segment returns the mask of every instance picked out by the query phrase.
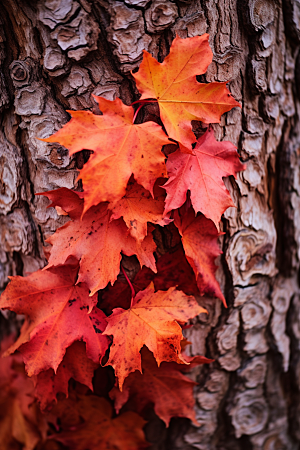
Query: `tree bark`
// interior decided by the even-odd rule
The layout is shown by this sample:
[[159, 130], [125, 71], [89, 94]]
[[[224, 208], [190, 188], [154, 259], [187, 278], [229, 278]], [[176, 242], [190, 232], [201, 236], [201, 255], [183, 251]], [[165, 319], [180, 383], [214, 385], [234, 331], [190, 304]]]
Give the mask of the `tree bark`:
[[[9, 275], [25, 275], [44, 266], [43, 246], [46, 238], [65, 221], [53, 208], [47, 209], [48, 199], [33, 194], [61, 187], [78, 188], [77, 173], [87, 159], [85, 154], [70, 158], [66, 149], [58, 145], [41, 142], [35, 139], [48, 137], [68, 120], [67, 109], [87, 109], [97, 112], [91, 93], [110, 99], [120, 97], [127, 105], [137, 99], [137, 92], [130, 71], [138, 67], [145, 48], [161, 61], [167, 54], [174, 36], [189, 37], [209, 32], [214, 58], [203, 81], [228, 81], [232, 95], [243, 104], [223, 116], [221, 124], [214, 126], [216, 139], [233, 141], [247, 167], [236, 180], [225, 180], [237, 207], [227, 210], [222, 221], [224, 234], [218, 277], [227, 299], [228, 309], [213, 299], [205, 304], [209, 312], [208, 318], [199, 317], [185, 334], [193, 345], [191, 351], [215, 358], [215, 362], [195, 371], [194, 376], [200, 384], [195, 390], [196, 412], [200, 427], [191, 426], [188, 420], [173, 420], [168, 431], [156, 417], [147, 426], [147, 435], [156, 450], [298, 449], [300, 440], [300, 296], [298, 279], [300, 251], [300, 126], [299, 122], [300, 66], [300, 0], [141, 0], [2, 0], [0, 7], [0, 88], [1, 92], [0, 167], [0, 288], [4, 289]], [[3, 312], [0, 316], [0, 334], [19, 327], [21, 318]]]

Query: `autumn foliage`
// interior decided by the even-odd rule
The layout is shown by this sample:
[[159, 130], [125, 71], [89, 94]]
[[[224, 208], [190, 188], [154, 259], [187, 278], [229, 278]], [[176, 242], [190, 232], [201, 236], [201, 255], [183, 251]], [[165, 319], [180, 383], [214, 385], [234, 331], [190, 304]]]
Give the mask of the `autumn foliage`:
[[[199, 303], [203, 295], [220, 298], [226, 306], [225, 298], [215, 277], [215, 260], [221, 253], [218, 242], [220, 217], [227, 208], [234, 205], [222, 179], [243, 170], [235, 147], [229, 141], [217, 142], [210, 124], [219, 122], [222, 114], [239, 105], [233, 98], [224, 83], [199, 83], [195, 77], [205, 73], [213, 58], [206, 35], [185, 39], [175, 37], [168, 56], [161, 64], [145, 51], [139, 70], [131, 74], [142, 97], [128, 107], [119, 99], [111, 101], [95, 96], [101, 114], [84, 111], [72, 111], [70, 121], [60, 130], [44, 141], [61, 143], [72, 155], [85, 149], [93, 152], [79, 174], [83, 187], [82, 193], [64, 188], [39, 194], [47, 197], [60, 214], [68, 215], [69, 220], [46, 240], [48, 263], [45, 268], [25, 277], [13, 276], [0, 300], [0, 307], [26, 316], [19, 337], [5, 350], [4, 371], [0, 372], [0, 384], [4, 393], [1, 403], [8, 405], [8, 415], [2, 418], [4, 427], [0, 434], [3, 449], [49, 449], [68, 448], [73, 450], [114, 449], [127, 450], [142, 449], [148, 446], [143, 431], [149, 406], [168, 425], [172, 417], [187, 417], [197, 424], [194, 408], [193, 391], [194, 382], [186, 374], [192, 367], [213, 361], [203, 356], [188, 357], [182, 330], [189, 320], [206, 311]], [[160, 114], [156, 122], [147, 120], [147, 107], [157, 104]], [[127, 270], [123, 260], [129, 256], [139, 270]], [[201, 131], [195, 134], [191, 125], [194, 120], [202, 121]], [[21, 356], [24, 362], [28, 378], [20, 364]], [[37, 402], [44, 413], [37, 415]], [[161, 244], [167, 232], [168, 242]]]

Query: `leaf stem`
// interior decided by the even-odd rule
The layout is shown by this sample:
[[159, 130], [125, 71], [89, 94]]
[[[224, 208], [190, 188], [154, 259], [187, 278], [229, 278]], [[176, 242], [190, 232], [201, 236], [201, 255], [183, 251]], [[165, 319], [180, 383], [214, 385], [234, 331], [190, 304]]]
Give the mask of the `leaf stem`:
[[127, 275], [121, 263], [121, 269], [131, 289], [132, 296], [131, 299], [131, 303], [130, 307], [132, 307], [133, 301], [134, 298], [136, 294], [135, 295], [135, 291], [132, 284]]
[[134, 115], [133, 120], [133, 125], [134, 123], [138, 113], [143, 106], [143, 104], [141, 104], [137, 109]]

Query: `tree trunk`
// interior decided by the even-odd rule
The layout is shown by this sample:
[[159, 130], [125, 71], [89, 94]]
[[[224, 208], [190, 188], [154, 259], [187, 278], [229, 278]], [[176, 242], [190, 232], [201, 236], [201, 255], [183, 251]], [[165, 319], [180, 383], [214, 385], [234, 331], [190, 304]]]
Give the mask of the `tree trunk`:
[[[74, 188], [78, 171], [85, 162], [85, 153], [71, 159], [66, 148], [36, 140], [51, 135], [68, 120], [67, 109], [97, 110], [91, 93], [110, 99], [120, 97], [127, 105], [137, 99], [137, 92], [130, 71], [139, 66], [144, 48], [161, 61], [166, 56], [176, 32], [181, 37], [190, 37], [208, 32], [214, 57], [204, 81], [228, 81], [232, 95], [243, 104], [223, 116], [221, 124], [214, 126], [216, 139], [233, 141], [247, 167], [236, 180], [225, 180], [237, 207], [228, 209], [222, 220], [224, 235], [222, 243], [223, 251], [218, 276], [229, 307], [225, 310], [218, 301], [205, 301], [209, 314], [207, 319], [198, 318], [186, 333], [193, 346], [191, 351], [215, 358], [215, 362], [193, 373], [200, 385], [195, 389], [197, 419], [201, 427], [191, 426], [188, 420], [173, 420], [168, 431], [157, 418], [148, 425], [147, 434], [155, 450], [272, 449], [298, 449], [300, 440], [300, 295], [298, 280], [300, 249], [300, 127], [299, 123], [300, 43], [300, 0], [123, 0], [39, 0], [2, 0], [0, 7], [0, 86], [1, 93], [0, 168], [0, 289], [6, 287], [8, 275], [24, 275], [44, 266], [43, 246], [45, 239], [65, 221], [53, 208], [47, 209], [48, 199], [33, 194], [61, 187]], [[21, 318], [3, 312], [0, 316], [1, 333], [19, 326]]]

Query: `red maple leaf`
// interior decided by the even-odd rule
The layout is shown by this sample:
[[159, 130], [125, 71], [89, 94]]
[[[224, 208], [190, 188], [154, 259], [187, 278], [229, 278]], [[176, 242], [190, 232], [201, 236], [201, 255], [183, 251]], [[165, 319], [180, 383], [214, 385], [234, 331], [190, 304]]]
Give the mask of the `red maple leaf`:
[[35, 395], [39, 401], [41, 409], [43, 410], [51, 406], [55, 400], [57, 402], [56, 395], [59, 393], [64, 393], [68, 398], [68, 383], [71, 378], [87, 386], [92, 390], [93, 390], [92, 380], [95, 369], [99, 366], [87, 357], [85, 343], [76, 340], [70, 347], [68, 347], [62, 361], [58, 367], [56, 374], [52, 368], [39, 373], [34, 379], [35, 389]]
[[[193, 394], [193, 389], [196, 383], [181, 373], [183, 368], [192, 368], [183, 364], [170, 363], [164, 362], [158, 367], [153, 355], [144, 347], [142, 350], [142, 374], [137, 371], [129, 375], [125, 380], [122, 392], [116, 387], [113, 388], [109, 395], [115, 402], [115, 408], [118, 413], [125, 403], [129, 400], [131, 405], [137, 412], [142, 413], [143, 409], [148, 406], [153, 404], [155, 412], [165, 423], [168, 427], [171, 417], [184, 417], [188, 418], [197, 425], [194, 409], [195, 401]], [[213, 360], [198, 356], [198, 364], [209, 363]], [[183, 359], [187, 359], [185, 355]]]
[[219, 233], [211, 220], [207, 219], [202, 215], [196, 217], [191, 207], [181, 218], [177, 210], [174, 215], [175, 219], [175, 223], [182, 237], [182, 242], [186, 257], [189, 263], [193, 269], [197, 279], [197, 283], [200, 293], [220, 298], [226, 306], [225, 298], [215, 277], [215, 273], [217, 268], [214, 261], [222, 252], [219, 247], [218, 238], [223, 233]]
[[49, 437], [60, 442], [72, 449], [81, 450], [91, 449], [104, 450], [133, 450], [146, 448], [150, 445], [145, 441], [144, 434], [142, 429], [146, 422], [137, 414], [133, 412], [127, 412], [112, 419], [113, 408], [106, 399], [97, 397], [92, 395], [86, 396], [77, 395], [58, 403], [51, 416], [55, 414], [59, 422], [55, 426], [60, 429], [60, 432]]
[[190, 192], [190, 198], [195, 212], [202, 212], [207, 218], [212, 220], [218, 228], [218, 226], [222, 215], [228, 207], [235, 206], [228, 191], [224, 185], [223, 178], [232, 175], [236, 177], [238, 171], [244, 170], [245, 166], [240, 163], [239, 156], [234, 145], [229, 141], [216, 142], [213, 130], [207, 130], [205, 134], [199, 138], [192, 154], [188, 154], [177, 151], [169, 155], [167, 163], [167, 167], [169, 178], [168, 182], [163, 186], [167, 192], [165, 212], [167, 213], [182, 206], [186, 200], [188, 189]]
[[19, 337], [6, 353], [11, 353], [18, 349], [22, 354], [26, 367], [27, 372], [29, 376], [36, 375], [40, 372], [51, 368], [56, 371], [63, 358], [67, 348], [76, 340], [82, 340], [86, 342], [88, 357], [98, 364], [108, 348], [109, 340], [100, 333], [105, 329], [106, 322], [104, 313], [94, 306], [97, 302], [97, 296], [90, 297], [88, 289], [84, 283], [76, 284], [78, 271], [78, 267], [71, 265], [66, 265], [57, 268], [43, 271], [38, 271], [25, 278], [18, 276], [12, 277], [11, 281], [0, 299], [0, 307], [21, 314], [25, 314], [26, 318]]

